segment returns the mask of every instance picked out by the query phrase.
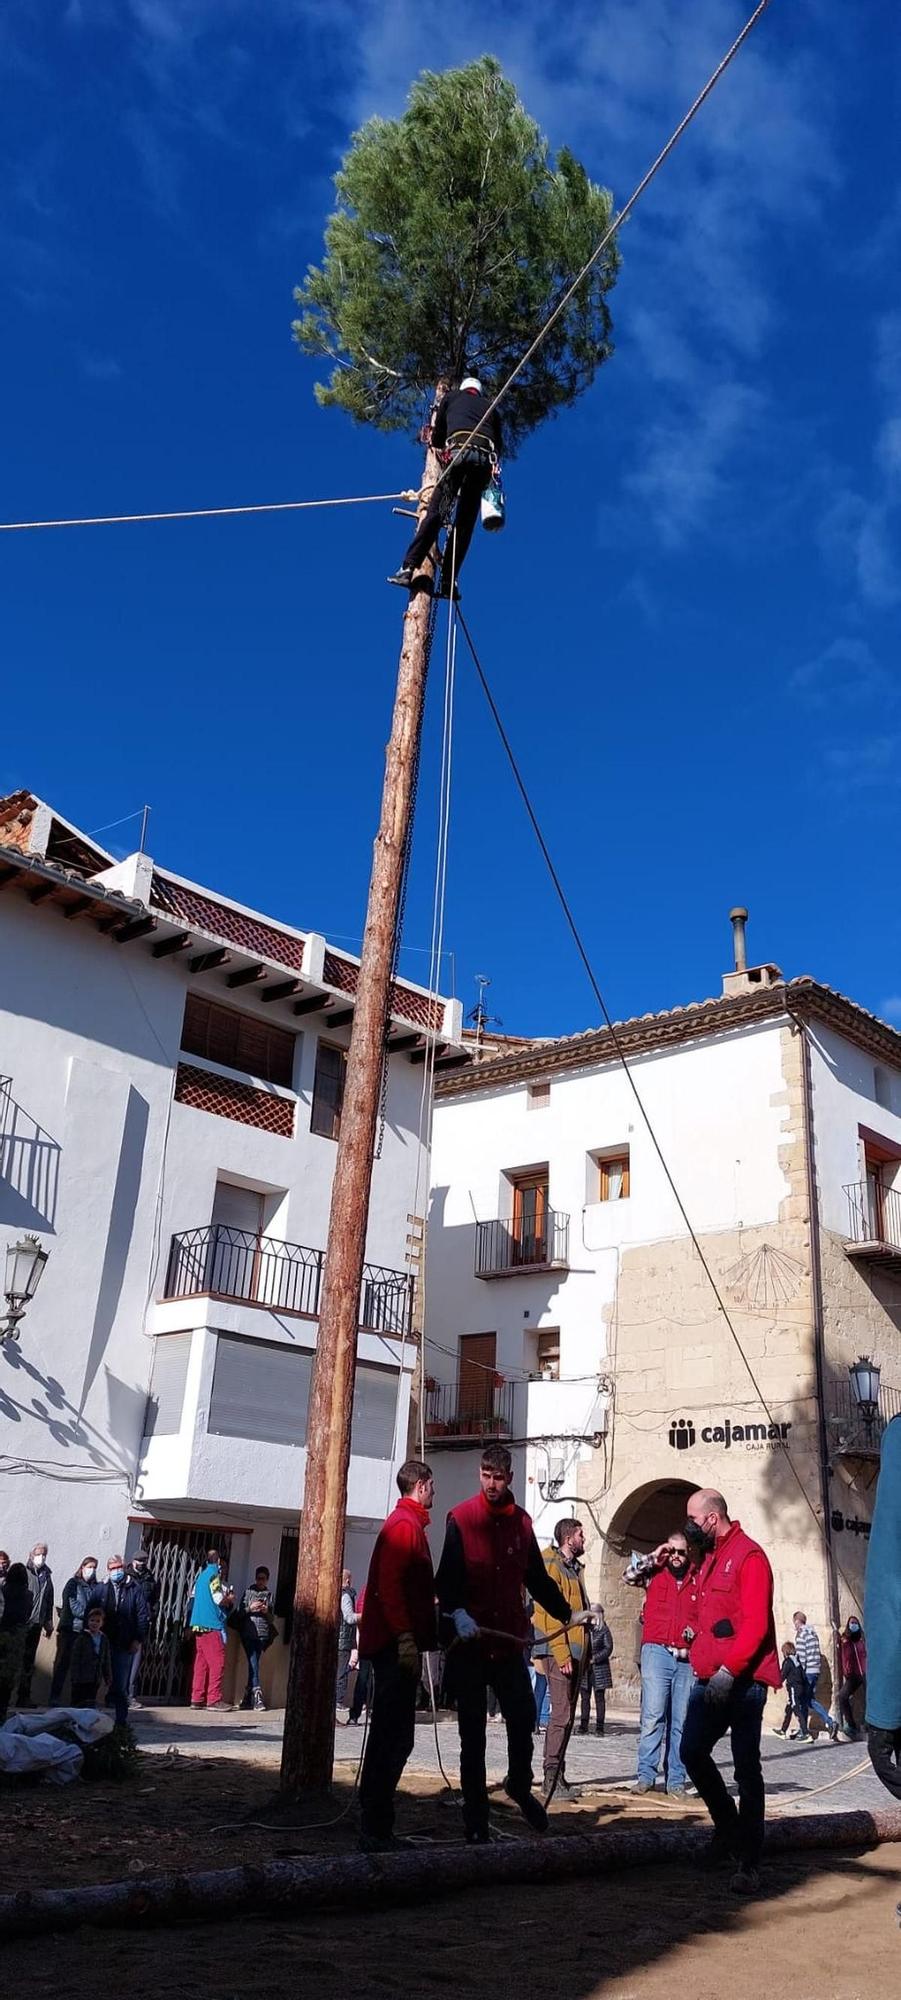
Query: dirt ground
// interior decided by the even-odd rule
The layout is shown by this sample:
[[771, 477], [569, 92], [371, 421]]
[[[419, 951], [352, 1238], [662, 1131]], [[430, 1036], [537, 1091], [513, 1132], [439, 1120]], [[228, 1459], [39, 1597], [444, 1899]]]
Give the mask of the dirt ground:
[[[234, 1922], [51, 1936], [0, 1946], [0, 1976], [5, 1990], [39, 1997], [86, 1988], [97, 1980], [134, 2000], [170, 2000], [174, 1989], [204, 2000], [244, 2000], [251, 1989], [316, 1995], [318, 2000], [423, 1999], [446, 1990], [522, 2000], [740, 2000], [788, 1990], [801, 2000], [895, 2000], [901, 1976], [901, 1935], [894, 1916], [901, 1889], [901, 1849], [888, 1846], [865, 1853], [802, 1854], [772, 1860], [760, 1899], [739, 1903], [721, 1878], [708, 1879], [683, 1866], [617, 1870], [560, 1884], [473, 1891], [413, 1907], [303, 1919], [235, 1917]], [[4, 1790], [0, 1800], [0, 1889], [114, 1879], [170, 1867], [216, 1865], [302, 1852], [345, 1851], [356, 1844], [355, 1809], [331, 1829], [305, 1824], [263, 1832], [241, 1823], [271, 1802], [274, 1773], [230, 1760], [154, 1759], [144, 1760], [133, 1785]], [[441, 1801], [432, 1780], [422, 1780], [417, 1798], [404, 1796], [403, 1830], [442, 1842], [459, 1840], [458, 1809]], [[636, 1810], [627, 1800], [610, 1797], [554, 1812], [555, 1833], [607, 1825]], [[496, 1825], [518, 1837], [521, 1824], [512, 1809], [497, 1808]], [[347, 1787], [323, 1813], [337, 1814], [350, 1797]]]

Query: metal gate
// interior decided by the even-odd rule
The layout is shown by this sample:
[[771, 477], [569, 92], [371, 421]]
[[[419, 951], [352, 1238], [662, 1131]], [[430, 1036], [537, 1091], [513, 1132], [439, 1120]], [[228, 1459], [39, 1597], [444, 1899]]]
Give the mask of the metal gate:
[[145, 1700], [164, 1705], [188, 1701], [191, 1669], [191, 1645], [185, 1622], [196, 1578], [205, 1565], [208, 1549], [217, 1549], [226, 1568], [231, 1558], [232, 1533], [216, 1526], [169, 1526], [162, 1523], [142, 1522], [142, 1547], [147, 1551], [150, 1565], [160, 1585], [160, 1594], [152, 1630], [143, 1648], [136, 1693]]

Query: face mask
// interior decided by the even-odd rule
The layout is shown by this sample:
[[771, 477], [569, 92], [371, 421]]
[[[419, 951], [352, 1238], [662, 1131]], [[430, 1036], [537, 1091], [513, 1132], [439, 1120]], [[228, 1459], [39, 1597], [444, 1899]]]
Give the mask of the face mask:
[[855, 1637], [859, 1636], [861, 1628], [858, 1622], [850, 1622], [848, 1628], [850, 1636]]
[[89, 1581], [93, 1580], [96, 1574], [96, 1565], [88, 1565], [83, 1568], [81, 1573], [84, 1580]]
[[118, 1582], [122, 1580], [124, 1576], [124, 1570], [120, 1566], [109, 1571], [110, 1580], [114, 1582]]
[[35, 1570], [39, 1570], [44, 1566], [46, 1559], [43, 1553], [35, 1553], [32, 1558], [32, 1564]]
[[143, 1571], [146, 1567], [146, 1558], [142, 1557], [135, 1557], [133, 1561], [133, 1568], [137, 1571]]
[[709, 1552], [715, 1546], [715, 1534], [693, 1521], [688, 1520], [685, 1525], [683, 1532], [690, 1547], [701, 1553]]

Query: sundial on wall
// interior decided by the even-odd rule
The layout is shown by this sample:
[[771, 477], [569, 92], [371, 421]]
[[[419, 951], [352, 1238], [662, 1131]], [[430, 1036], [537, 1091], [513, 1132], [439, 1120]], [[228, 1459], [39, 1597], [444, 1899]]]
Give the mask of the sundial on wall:
[[753, 1251], [744, 1254], [725, 1273], [727, 1287], [736, 1303], [758, 1310], [770, 1310], [787, 1304], [797, 1296], [802, 1281], [804, 1267], [798, 1258], [765, 1243]]

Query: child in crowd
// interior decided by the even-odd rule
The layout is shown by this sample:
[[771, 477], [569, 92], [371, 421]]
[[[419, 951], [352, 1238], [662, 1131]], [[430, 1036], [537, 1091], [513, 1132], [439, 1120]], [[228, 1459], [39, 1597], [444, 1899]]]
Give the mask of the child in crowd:
[[99, 1606], [87, 1610], [84, 1629], [75, 1635], [72, 1649], [70, 1674], [72, 1704], [76, 1707], [92, 1707], [105, 1700], [112, 1676], [110, 1645], [104, 1630], [104, 1612]]
[[788, 1734], [792, 1715], [800, 1716], [801, 1711], [798, 1704], [798, 1696], [804, 1694], [804, 1674], [793, 1643], [787, 1642], [782, 1647], [781, 1677], [786, 1696], [786, 1704], [782, 1724], [774, 1729], [775, 1734], [784, 1737]]

